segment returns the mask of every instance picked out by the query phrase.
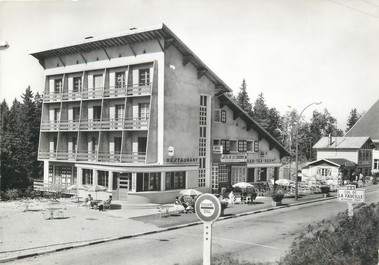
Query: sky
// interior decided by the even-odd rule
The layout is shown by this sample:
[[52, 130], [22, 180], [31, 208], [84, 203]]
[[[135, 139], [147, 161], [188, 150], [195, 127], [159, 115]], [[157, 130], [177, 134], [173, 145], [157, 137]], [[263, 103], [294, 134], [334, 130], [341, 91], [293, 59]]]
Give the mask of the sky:
[[33, 92], [43, 92], [44, 72], [38, 61], [29, 53], [59, 46], [68, 45], [89, 36], [99, 37], [127, 31], [131, 27], [145, 27], [164, 23], [211, 69], [237, 94], [244, 78], [246, 80], [248, 92], [252, 103], [262, 91], [268, 106], [276, 108], [283, 115], [293, 108], [300, 112], [311, 103], [321, 101], [321, 106], [313, 105], [304, 112], [305, 120], [309, 121], [314, 109], [321, 112], [326, 108], [337, 121], [338, 128], [344, 130], [350, 112], [354, 107], [360, 112], [367, 111], [379, 98], [379, 0], [164, 0], [74, 0], [38, 1], [0, 1], [0, 41], [8, 41], [9, 49], [0, 50], [0, 100], [6, 99], [9, 106], [16, 97], [20, 101], [22, 92], [30, 85]]

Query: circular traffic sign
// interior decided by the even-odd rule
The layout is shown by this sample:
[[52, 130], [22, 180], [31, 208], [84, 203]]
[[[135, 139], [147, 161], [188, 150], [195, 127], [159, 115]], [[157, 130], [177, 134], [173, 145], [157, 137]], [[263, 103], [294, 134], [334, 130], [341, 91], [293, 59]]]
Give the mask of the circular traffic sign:
[[213, 222], [217, 220], [220, 216], [221, 212], [221, 204], [217, 197], [211, 194], [203, 194], [197, 198], [195, 205], [195, 210], [196, 214], [200, 220], [207, 222]]

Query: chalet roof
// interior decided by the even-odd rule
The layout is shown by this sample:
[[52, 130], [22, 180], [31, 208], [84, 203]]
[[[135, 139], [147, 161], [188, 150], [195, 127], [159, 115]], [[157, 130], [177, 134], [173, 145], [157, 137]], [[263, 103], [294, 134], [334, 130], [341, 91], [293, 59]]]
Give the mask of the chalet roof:
[[371, 141], [370, 137], [365, 136], [367, 137], [331, 137], [332, 144], [329, 144], [329, 137], [324, 137], [319, 140], [313, 147], [313, 148], [318, 149], [360, 149], [367, 141]]
[[322, 159], [315, 161], [313, 161], [307, 164], [308, 165], [303, 168], [307, 168], [310, 166], [315, 166], [324, 163], [330, 164], [331, 165], [340, 167], [341, 166], [355, 166], [355, 163], [349, 160], [342, 158], [324, 158], [326, 159]]
[[369, 136], [373, 141], [374, 142], [379, 142], [379, 100], [377, 100], [375, 104], [359, 119], [356, 123], [345, 135], [345, 136], [352, 137], [365, 136]]
[[269, 142], [270, 148], [276, 148], [280, 153], [280, 157], [289, 156], [290, 152], [284, 147], [268, 132], [256, 121], [241, 108], [235, 100], [225, 93], [219, 96], [220, 102], [220, 107], [227, 106], [233, 111], [233, 119], [239, 117], [245, 121], [247, 125], [247, 130], [253, 128], [258, 134], [259, 139], [265, 138]]
[[[72, 54], [79, 54], [97, 50], [105, 49], [111, 47], [125, 45], [131, 45], [135, 43], [152, 40], [156, 40], [164, 51], [171, 45], [175, 46], [183, 55], [186, 59], [186, 61], [190, 62], [200, 71], [205, 75], [216, 85], [217, 93], [231, 92], [232, 90], [185, 45], [164, 23], [159, 25], [143, 28], [131, 28], [129, 31], [116, 34], [110, 36], [94, 38], [94, 37], [76, 42], [72, 44], [52, 48], [45, 50], [32, 52], [31, 55], [40, 61], [40, 62], [47, 58], [54, 57], [59, 57]], [[163, 38], [164, 43], [160, 43]]]

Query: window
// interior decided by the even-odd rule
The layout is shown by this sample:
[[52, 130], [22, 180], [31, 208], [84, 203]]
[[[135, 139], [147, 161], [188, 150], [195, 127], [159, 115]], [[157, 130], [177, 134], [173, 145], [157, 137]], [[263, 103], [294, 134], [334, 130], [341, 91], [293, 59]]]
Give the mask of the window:
[[141, 86], [145, 85], [149, 85], [150, 83], [150, 69], [148, 68], [146, 69], [140, 69], [139, 72], [139, 85]]
[[247, 145], [247, 152], [253, 152], [254, 150], [254, 141], [246, 141]]
[[202, 126], [201, 128], [200, 126], [200, 137], [204, 137], [205, 139], [206, 135], [206, 127]]
[[254, 152], [259, 152], [259, 141], [254, 141]]
[[144, 120], [149, 118], [149, 103], [140, 103], [139, 106], [139, 112], [138, 116], [140, 119], [144, 119]]
[[55, 79], [54, 82], [54, 93], [58, 94], [61, 93], [63, 85], [63, 83], [62, 79]]
[[186, 176], [186, 172], [184, 171], [179, 171], [177, 172], [166, 172], [165, 188], [166, 190], [179, 189], [185, 189]]
[[221, 165], [217, 166], [219, 167], [219, 174], [218, 181], [221, 182], [228, 182], [228, 169], [227, 165]]
[[98, 88], [102, 88], [103, 86], [103, 75], [94, 75], [93, 78], [93, 87], [94, 89]]
[[73, 92], [80, 92], [82, 89], [82, 78], [80, 77], [74, 77], [73, 80]]
[[378, 170], [379, 170], [379, 159], [374, 159], [374, 165], [373, 169]]
[[93, 171], [89, 169], [83, 169], [82, 182], [83, 185], [92, 185], [93, 183]]
[[221, 144], [223, 147], [223, 153], [230, 153], [230, 141], [228, 140], [221, 140]]
[[160, 191], [161, 189], [161, 173], [156, 172], [154, 173], [137, 173], [137, 191]]
[[329, 168], [318, 168], [317, 170], [317, 174], [321, 176], [330, 176], [331, 174], [331, 169]]
[[221, 121], [222, 123], [226, 123], [226, 110], [221, 110]]
[[220, 140], [218, 139], [214, 139], [213, 142], [214, 147], [215, 146], [219, 146], [220, 144]]
[[115, 74], [115, 87], [117, 88], [121, 88], [125, 87], [125, 72], [119, 72]]
[[116, 105], [115, 108], [115, 120], [119, 121], [122, 120], [123, 120], [124, 114], [124, 105]]
[[108, 187], [109, 172], [107, 171], [98, 171], [98, 185], [105, 186], [103, 187]]
[[247, 141], [243, 140], [239, 140], [238, 143], [238, 151], [241, 152], [247, 152]]
[[237, 150], [237, 140], [230, 140], [230, 152], [237, 152], [238, 148]]

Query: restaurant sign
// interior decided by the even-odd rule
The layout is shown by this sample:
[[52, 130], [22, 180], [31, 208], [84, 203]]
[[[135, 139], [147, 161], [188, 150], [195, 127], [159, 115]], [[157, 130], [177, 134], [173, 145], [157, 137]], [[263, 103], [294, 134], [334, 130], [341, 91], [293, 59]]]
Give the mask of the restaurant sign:
[[198, 163], [198, 158], [178, 158], [170, 157], [166, 159], [167, 164], [168, 163], [183, 164], [191, 164]]
[[267, 163], [273, 163], [277, 162], [275, 158], [263, 158], [265, 159], [259, 158], [252, 158], [250, 159], [251, 158], [247, 159], [247, 163], [252, 164], [256, 164], [260, 163], [258, 164]]
[[220, 160], [221, 162], [228, 163], [233, 162], [231, 163], [240, 162], [246, 162], [247, 156], [246, 158], [246, 154], [222, 154]]

